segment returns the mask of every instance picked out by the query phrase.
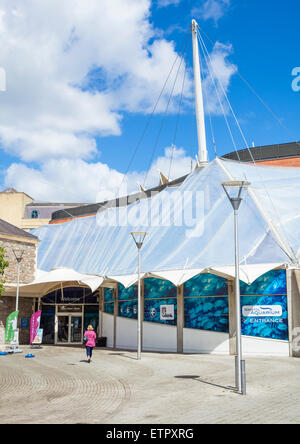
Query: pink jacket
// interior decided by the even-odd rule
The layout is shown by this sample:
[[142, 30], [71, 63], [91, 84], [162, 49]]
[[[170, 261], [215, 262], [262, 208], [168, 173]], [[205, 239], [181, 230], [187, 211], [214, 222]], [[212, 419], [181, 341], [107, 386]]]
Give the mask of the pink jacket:
[[89, 347], [95, 347], [96, 345], [96, 333], [94, 331], [88, 330], [84, 333], [84, 336], [88, 337], [88, 340], [86, 344], [85, 345]]

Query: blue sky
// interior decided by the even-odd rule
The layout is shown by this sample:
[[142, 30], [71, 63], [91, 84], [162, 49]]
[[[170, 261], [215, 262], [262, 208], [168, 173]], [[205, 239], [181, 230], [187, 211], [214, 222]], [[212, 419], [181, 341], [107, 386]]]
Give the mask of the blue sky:
[[[285, 3], [268, 0], [134, 0], [91, 0], [88, 5], [82, 0], [70, 1], [46, 0], [37, 4], [33, 1], [1, 0], [0, 5], [0, 39], [3, 52], [0, 56], [0, 64], [7, 72], [7, 91], [1, 93], [0, 130], [1, 149], [0, 190], [10, 186], [26, 192], [41, 201], [98, 201], [114, 192], [125, 182], [129, 192], [136, 191], [139, 182], [149, 186], [158, 183], [158, 169], [168, 176], [171, 159], [171, 145], [175, 143], [171, 173], [171, 178], [188, 173], [197, 152], [196, 132], [193, 101], [192, 52], [189, 42], [186, 58], [187, 65], [183, 104], [178, 122], [178, 105], [180, 101], [185, 69], [183, 62], [167, 117], [164, 112], [172, 89], [172, 81], [168, 83], [148, 129], [136, 151], [139, 141], [174, 60], [185, 40], [192, 18], [196, 19], [210, 40], [203, 37], [249, 144], [264, 145], [300, 140], [299, 117], [300, 93], [292, 90], [292, 69], [300, 65], [298, 25], [300, 6], [298, 0], [289, 0]], [[212, 90], [208, 90], [206, 109], [211, 111], [218, 156], [233, 151], [234, 147]], [[278, 118], [281, 125], [262, 104], [241, 79], [240, 75], [245, 78]], [[236, 145], [240, 148], [246, 147], [231, 118], [228, 114]], [[215, 157], [207, 114], [207, 135], [210, 160]]]

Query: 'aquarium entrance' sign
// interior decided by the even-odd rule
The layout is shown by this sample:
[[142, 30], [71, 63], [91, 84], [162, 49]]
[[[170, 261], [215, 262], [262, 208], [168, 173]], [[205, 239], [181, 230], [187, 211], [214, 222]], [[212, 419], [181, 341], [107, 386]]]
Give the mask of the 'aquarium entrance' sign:
[[256, 306], [243, 306], [242, 310], [244, 318], [245, 317], [282, 317], [283, 311], [281, 306], [279, 305], [258, 305]]

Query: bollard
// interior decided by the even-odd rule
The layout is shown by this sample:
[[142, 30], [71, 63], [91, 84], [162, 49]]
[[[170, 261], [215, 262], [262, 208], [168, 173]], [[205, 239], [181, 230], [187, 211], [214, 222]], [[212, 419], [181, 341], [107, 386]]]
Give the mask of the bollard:
[[245, 360], [243, 360], [241, 361], [242, 381], [242, 395], [246, 395], [246, 365]]
[[235, 356], [235, 386], [238, 391], [239, 382], [238, 384], [238, 364], [239, 366], [238, 356]]
[[[242, 382], [241, 393], [242, 395], [246, 395], [246, 365], [245, 360], [242, 360], [241, 363], [241, 376]], [[235, 356], [235, 386], [237, 391], [239, 391], [239, 382], [238, 378], [239, 372], [239, 363], [238, 356]]]

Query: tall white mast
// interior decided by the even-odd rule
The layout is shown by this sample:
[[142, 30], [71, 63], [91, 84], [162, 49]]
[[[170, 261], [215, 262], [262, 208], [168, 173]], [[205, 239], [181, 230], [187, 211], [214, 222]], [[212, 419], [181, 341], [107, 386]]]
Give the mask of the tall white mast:
[[208, 155], [206, 141], [205, 116], [204, 113], [202, 85], [200, 64], [199, 57], [199, 52], [197, 34], [198, 23], [193, 19], [192, 24], [193, 55], [194, 74], [195, 86], [195, 100], [196, 108], [197, 128], [198, 136], [199, 158], [200, 166], [205, 166], [208, 162]]

